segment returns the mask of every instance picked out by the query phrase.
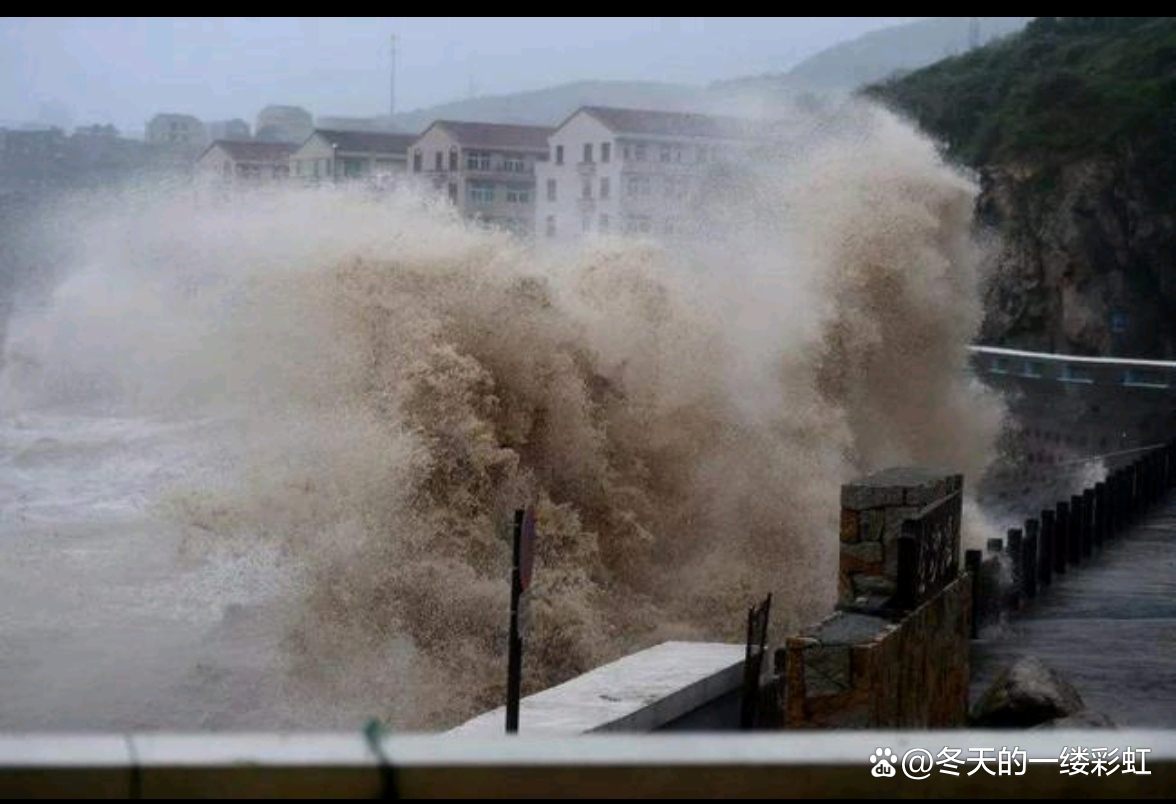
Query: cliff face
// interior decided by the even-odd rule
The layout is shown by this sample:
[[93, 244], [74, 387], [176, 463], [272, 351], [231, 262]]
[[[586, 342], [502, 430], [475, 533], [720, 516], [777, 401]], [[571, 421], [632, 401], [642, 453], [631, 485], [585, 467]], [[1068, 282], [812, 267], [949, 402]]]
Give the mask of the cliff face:
[[1100, 157], [1072, 162], [1051, 171], [1019, 165], [994, 166], [981, 170], [981, 194], [977, 204], [977, 220], [1001, 234], [986, 295], [986, 318], [980, 337], [985, 344], [1076, 354], [1127, 356], [1160, 359], [1176, 359], [1176, 217], [1150, 203], [1145, 179], [1124, 160]]

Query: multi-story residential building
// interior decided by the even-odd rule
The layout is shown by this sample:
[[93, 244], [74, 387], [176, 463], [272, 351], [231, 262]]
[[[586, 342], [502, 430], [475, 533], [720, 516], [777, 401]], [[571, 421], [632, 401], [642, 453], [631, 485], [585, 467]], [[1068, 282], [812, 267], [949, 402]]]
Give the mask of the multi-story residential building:
[[289, 159], [296, 146], [286, 143], [228, 140], [213, 142], [202, 154], [197, 163], [200, 176], [216, 185], [268, 184], [285, 179], [289, 174]]
[[210, 141], [227, 140], [250, 140], [252, 136], [249, 124], [240, 118], [230, 120], [207, 122], [206, 127]]
[[307, 111], [298, 106], [272, 105], [266, 107], [259, 113], [254, 130], [256, 139], [265, 141], [301, 144], [312, 133], [314, 126], [313, 116]]
[[357, 180], [368, 180], [405, 173], [407, 169], [408, 150], [417, 135], [404, 134], [316, 129], [297, 149], [290, 157], [291, 172], [295, 179], [311, 184]]
[[699, 232], [697, 211], [716, 167], [775, 137], [773, 126], [736, 118], [689, 113], [582, 106], [561, 124], [550, 137], [550, 158], [540, 164], [537, 177], [536, 231], [549, 239], [569, 239], [588, 233], [647, 233], [674, 238]]
[[153, 117], [146, 127], [146, 141], [150, 144], [184, 146], [199, 149], [205, 148], [209, 142], [205, 125], [197, 118], [191, 115], [162, 113]]
[[536, 166], [548, 157], [548, 138], [554, 131], [548, 127], [438, 120], [432, 123], [411, 145], [411, 171], [445, 194], [466, 218], [504, 227], [521, 234], [530, 234], [533, 230], [535, 215]]

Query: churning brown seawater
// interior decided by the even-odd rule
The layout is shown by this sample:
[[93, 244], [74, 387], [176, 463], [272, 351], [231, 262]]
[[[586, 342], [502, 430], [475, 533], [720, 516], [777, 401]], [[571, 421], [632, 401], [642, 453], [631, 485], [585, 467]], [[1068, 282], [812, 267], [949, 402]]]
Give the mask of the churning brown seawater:
[[721, 201], [699, 209], [707, 236], [686, 249], [649, 239], [596, 237], [562, 249], [536, 248], [459, 220], [448, 208], [407, 191], [379, 198], [335, 190], [288, 190], [213, 200], [192, 191], [79, 201], [61, 235], [77, 242], [79, 259], [46, 305], [13, 319], [0, 390], [5, 553], [20, 582], [4, 593], [8, 653], [0, 653], [0, 682], [27, 704], [5, 708], [0, 726], [313, 727], [358, 723], [362, 712], [402, 728], [441, 729], [500, 703], [504, 691], [510, 509], [531, 501], [539, 507], [532, 631], [525, 653], [525, 689], [538, 689], [665, 638], [741, 641], [746, 607], [773, 592], [773, 631], [784, 633], [827, 611], [834, 603], [839, 485], [860, 473], [911, 462], [942, 465], [976, 478], [992, 458], [1004, 406], [966, 376], [967, 347], [979, 325], [982, 256], [971, 235], [975, 185], [941, 161], [932, 143], [886, 113], [861, 108], [798, 127], [795, 143], [731, 179]]

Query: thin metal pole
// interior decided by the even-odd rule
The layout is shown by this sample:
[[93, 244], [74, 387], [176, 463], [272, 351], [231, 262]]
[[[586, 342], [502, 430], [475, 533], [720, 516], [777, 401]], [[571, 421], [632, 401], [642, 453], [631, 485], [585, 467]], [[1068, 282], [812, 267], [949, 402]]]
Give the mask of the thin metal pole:
[[521, 595], [520, 560], [521, 556], [521, 543], [524, 515], [524, 511], [520, 509], [515, 511], [513, 535], [513, 549], [511, 595], [506, 717], [506, 732], [510, 734], [517, 733], [519, 725], [519, 708], [521, 689], [521, 639], [519, 633], [519, 602]]

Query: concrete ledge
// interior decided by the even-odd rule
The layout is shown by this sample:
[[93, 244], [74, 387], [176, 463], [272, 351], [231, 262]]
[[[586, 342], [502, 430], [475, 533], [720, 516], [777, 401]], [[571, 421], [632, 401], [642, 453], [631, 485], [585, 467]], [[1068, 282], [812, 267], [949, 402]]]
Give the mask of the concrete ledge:
[[[746, 646], [714, 643], [666, 642], [600, 667], [565, 683], [525, 698], [520, 702], [519, 734], [527, 734], [569, 735], [613, 731], [651, 732], [739, 688], [741, 682]], [[471, 720], [447, 733], [465, 737], [505, 737], [505, 708], [501, 707]]]
[[[69, 794], [79, 797], [381, 797], [664, 797], [977, 797], [1000, 796], [1100, 798], [1105, 797], [1170, 797], [1176, 786], [1176, 732], [1132, 730], [1025, 731], [844, 731], [701, 736], [595, 735], [568, 738], [454, 739], [446, 735], [392, 735], [378, 745], [390, 765], [383, 769], [362, 735], [128, 735], [0, 737], [0, 796], [46, 798]], [[1150, 774], [1064, 774], [1055, 760], [1077, 748], [1149, 749], [1143, 766]], [[954, 777], [935, 767], [922, 780], [906, 776], [900, 760], [911, 750], [923, 750], [935, 757], [945, 748], [959, 749], [964, 764]], [[1022, 775], [998, 775], [996, 757], [1001, 748], [1023, 750], [1027, 759], [1054, 761], [1027, 764]], [[870, 757], [888, 748], [898, 761], [894, 777], [873, 777]], [[986, 749], [991, 775], [975, 763], [978, 748]], [[102, 773], [120, 774], [117, 788], [102, 783]]]

